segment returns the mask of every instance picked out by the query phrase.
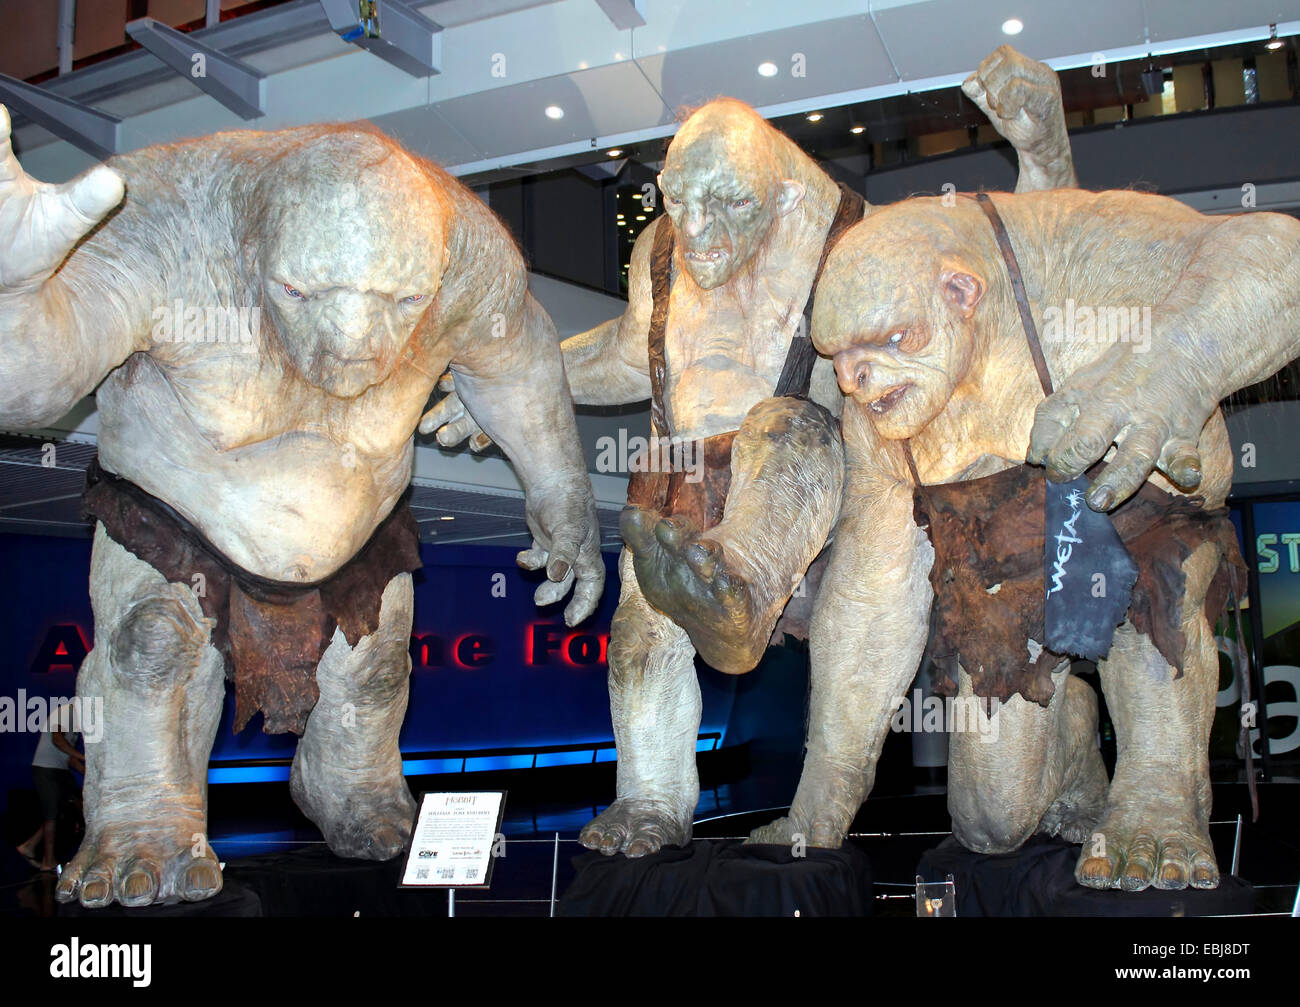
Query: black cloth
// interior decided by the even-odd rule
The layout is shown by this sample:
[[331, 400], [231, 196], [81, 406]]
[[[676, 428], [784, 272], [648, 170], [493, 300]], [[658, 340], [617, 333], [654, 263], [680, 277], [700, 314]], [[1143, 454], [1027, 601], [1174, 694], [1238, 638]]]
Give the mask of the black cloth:
[[1255, 901], [1253, 885], [1237, 877], [1223, 876], [1217, 889], [1169, 891], [1152, 888], [1139, 892], [1093, 890], [1077, 884], [1073, 874], [1081, 848], [1058, 837], [1033, 836], [1018, 850], [1008, 854], [988, 855], [970, 852], [951, 837], [922, 856], [916, 873], [926, 882], [943, 882], [950, 873], [955, 881], [957, 916], [1110, 916], [1139, 917], [1202, 916], [1253, 912]]
[[807, 848], [805, 857], [794, 857], [789, 846], [743, 844], [736, 840], [698, 840], [685, 847], [670, 847], [640, 859], [589, 852], [572, 860], [578, 875], [558, 902], [558, 916], [705, 916], [867, 916], [872, 912], [872, 885], [870, 864], [865, 854], [850, 843], [837, 850]]

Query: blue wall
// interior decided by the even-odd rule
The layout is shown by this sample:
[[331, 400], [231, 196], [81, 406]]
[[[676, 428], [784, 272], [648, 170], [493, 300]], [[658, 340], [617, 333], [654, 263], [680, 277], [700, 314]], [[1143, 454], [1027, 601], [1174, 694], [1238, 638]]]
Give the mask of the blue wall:
[[[614, 554], [606, 554], [607, 586], [598, 612], [575, 631], [563, 626], [562, 604], [538, 611], [531, 597], [543, 574], [518, 570], [513, 549], [424, 545], [421, 550], [425, 568], [416, 574], [410, 706], [400, 739], [409, 773], [459, 771], [461, 759], [430, 759], [424, 754], [579, 744], [612, 744], [605, 662], [609, 625], [619, 592]], [[90, 540], [0, 534], [0, 696], [73, 696], [76, 660], [81, 641], [93, 645], [93, 623], [87, 590]], [[232, 760], [291, 759], [296, 738], [262, 734], [259, 715], [238, 735], [233, 734], [233, 693], [230, 689], [213, 752], [212, 783], [262, 778], [287, 779], [287, 766], [231, 767]], [[0, 732], [0, 800], [7, 804], [9, 789], [31, 787], [29, 764], [38, 737], [26, 732]], [[701, 675], [704, 712], [701, 732], [726, 734], [738, 680], [706, 669]], [[532, 765], [532, 754], [473, 760], [467, 770]], [[537, 766], [592, 760], [593, 751], [539, 755]], [[613, 759], [612, 748], [603, 748], [595, 757]]]

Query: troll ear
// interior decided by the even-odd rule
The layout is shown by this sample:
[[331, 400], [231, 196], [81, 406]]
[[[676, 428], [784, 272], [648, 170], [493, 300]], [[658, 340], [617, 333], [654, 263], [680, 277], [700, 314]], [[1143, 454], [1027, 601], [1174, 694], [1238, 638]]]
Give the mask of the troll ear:
[[805, 194], [805, 187], [799, 182], [792, 179], [786, 179], [781, 182], [778, 194], [777, 207], [778, 213], [783, 216], [788, 214], [796, 208], [802, 200]]
[[943, 295], [965, 319], [969, 319], [983, 295], [985, 288], [983, 280], [976, 275], [961, 269], [945, 269], [940, 273], [939, 282]]

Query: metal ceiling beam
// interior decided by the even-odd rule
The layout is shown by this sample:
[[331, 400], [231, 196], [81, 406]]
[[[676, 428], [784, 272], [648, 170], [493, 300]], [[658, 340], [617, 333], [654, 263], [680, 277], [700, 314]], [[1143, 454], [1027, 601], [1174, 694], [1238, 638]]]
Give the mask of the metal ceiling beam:
[[342, 39], [369, 51], [414, 77], [422, 78], [440, 73], [442, 59], [441, 42], [442, 26], [424, 16], [404, 0], [373, 0], [374, 16], [362, 19], [358, 0], [320, 0], [332, 28]]
[[65, 141], [101, 160], [111, 156], [118, 151], [120, 119], [6, 75], [0, 74], [0, 101]]
[[126, 31], [128, 35], [178, 74], [190, 80], [203, 91], [244, 119], [255, 119], [265, 114], [266, 86], [264, 75], [252, 67], [150, 17], [127, 22]]
[[646, 22], [643, 10], [644, 0], [596, 0], [599, 6], [618, 30], [625, 30], [645, 26]]

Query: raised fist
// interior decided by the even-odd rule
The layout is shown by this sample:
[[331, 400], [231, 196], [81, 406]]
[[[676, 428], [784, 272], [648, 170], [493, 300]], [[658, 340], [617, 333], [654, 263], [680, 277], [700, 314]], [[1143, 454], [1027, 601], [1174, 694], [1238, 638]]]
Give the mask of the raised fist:
[[987, 116], [999, 133], [1013, 144], [1022, 159], [1022, 169], [1026, 159], [1038, 166], [1060, 165], [1061, 171], [1051, 180], [1058, 186], [1075, 184], [1059, 81], [1055, 71], [1045, 64], [1025, 57], [1009, 45], [1003, 45], [993, 52], [962, 85], [963, 91]]

